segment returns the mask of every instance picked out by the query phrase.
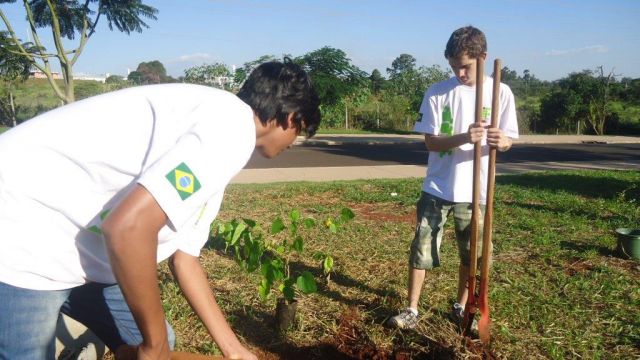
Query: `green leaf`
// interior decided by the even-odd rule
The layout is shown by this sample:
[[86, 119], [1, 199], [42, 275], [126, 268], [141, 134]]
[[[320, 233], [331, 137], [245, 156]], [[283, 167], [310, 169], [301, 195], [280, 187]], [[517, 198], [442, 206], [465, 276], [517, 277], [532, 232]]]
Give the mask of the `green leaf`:
[[240, 237], [245, 229], [246, 229], [246, 225], [242, 223], [239, 224], [238, 223], [233, 232], [233, 235], [230, 243], [233, 245], [237, 242]]
[[268, 263], [263, 264], [261, 268], [261, 272], [264, 279], [270, 283], [274, 282], [274, 275], [273, 268], [271, 264], [272, 263], [266, 262]]
[[313, 293], [317, 291], [317, 287], [316, 282], [312, 274], [308, 271], [303, 271], [302, 275], [298, 276], [296, 283], [301, 292], [308, 294]]
[[243, 220], [249, 227], [254, 228], [256, 225], [256, 221], [251, 219], [245, 218], [243, 218]]
[[337, 234], [337, 225], [335, 223], [331, 223], [329, 226], [329, 228], [330, 232], [335, 234], [336, 232]]
[[290, 228], [290, 235], [293, 236], [291, 237], [296, 236], [298, 228], [298, 223], [296, 222], [292, 222]]
[[296, 251], [300, 253], [303, 251], [303, 240], [301, 236], [297, 236], [292, 245], [292, 248]]
[[283, 295], [287, 301], [291, 302], [294, 300], [295, 296], [295, 288], [296, 284], [294, 279], [288, 278], [286, 278], [282, 283], [279, 288]]
[[298, 209], [294, 209], [290, 212], [289, 216], [292, 223], [297, 223], [300, 218], [300, 212]]
[[271, 229], [271, 234], [275, 235], [285, 229], [285, 226], [281, 218], [278, 218], [272, 222]]
[[309, 229], [317, 225], [314, 219], [310, 218], [307, 218], [303, 220], [303, 224], [305, 228]]
[[286, 251], [285, 246], [281, 245], [276, 248], [276, 252], [281, 255]]
[[350, 220], [354, 218], [355, 216], [354, 212], [350, 209], [345, 207], [341, 210], [341, 214], [340, 217], [342, 222], [345, 222]]
[[272, 276], [275, 282], [276, 281], [280, 280], [285, 277], [284, 276], [285, 264], [279, 259], [273, 259], [271, 262], [271, 266]]
[[328, 255], [324, 260], [322, 266], [323, 264], [323, 270], [325, 274], [328, 274], [333, 269], [334, 263], [332, 256]]
[[288, 302], [293, 302], [293, 301], [295, 297], [295, 290], [293, 286], [284, 286], [282, 289], [282, 293], [285, 298]]
[[263, 302], [266, 301], [269, 295], [271, 288], [271, 284], [265, 279], [264, 278], [258, 288], [259, 293], [260, 297]]

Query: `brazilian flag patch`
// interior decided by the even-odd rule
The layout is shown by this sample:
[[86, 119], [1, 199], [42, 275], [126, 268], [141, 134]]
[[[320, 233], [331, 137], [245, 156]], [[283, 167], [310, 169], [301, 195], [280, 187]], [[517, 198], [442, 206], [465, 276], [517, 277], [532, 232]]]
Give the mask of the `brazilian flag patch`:
[[199, 181], [188, 166], [183, 162], [174, 169], [169, 172], [166, 177], [173, 187], [175, 188], [182, 200], [184, 200], [199, 190], [201, 186]]

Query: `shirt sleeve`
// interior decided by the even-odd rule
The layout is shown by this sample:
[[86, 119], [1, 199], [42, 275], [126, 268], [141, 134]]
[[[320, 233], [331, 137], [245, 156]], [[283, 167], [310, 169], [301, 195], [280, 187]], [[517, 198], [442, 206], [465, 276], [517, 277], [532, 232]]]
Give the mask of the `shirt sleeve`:
[[507, 136], [516, 140], [519, 136], [517, 115], [514, 96], [510, 88], [506, 84], [501, 84], [500, 101], [500, 127]]
[[438, 114], [437, 101], [437, 97], [432, 93], [432, 89], [429, 89], [425, 94], [419, 110], [420, 117], [414, 126], [414, 131], [427, 134], [438, 135], [439, 123], [441, 120]]
[[147, 168], [137, 181], [150, 192], [169, 219], [168, 226], [175, 231], [179, 231], [187, 225], [188, 220], [201, 210], [203, 205], [217, 194], [222, 194], [232, 177], [236, 175], [249, 159], [253, 146], [251, 142], [251, 134], [239, 133], [234, 127], [222, 129], [217, 125], [212, 125], [213, 121], [200, 121], [176, 140], [175, 145]]
[[220, 192], [210, 199], [188, 220], [184, 230], [179, 236], [180, 238], [178, 249], [193, 256], [199, 256], [201, 249], [205, 245], [209, 238], [211, 224], [215, 219], [219, 211], [223, 196]]

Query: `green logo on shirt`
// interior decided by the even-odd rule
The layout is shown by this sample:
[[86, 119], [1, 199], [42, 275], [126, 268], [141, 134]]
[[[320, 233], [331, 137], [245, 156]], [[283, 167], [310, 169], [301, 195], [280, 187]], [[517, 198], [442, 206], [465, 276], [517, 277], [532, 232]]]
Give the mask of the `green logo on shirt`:
[[483, 107], [481, 116], [483, 121], [485, 121], [490, 118], [491, 112], [491, 108], [489, 107]]
[[[453, 118], [451, 110], [449, 106], [445, 106], [442, 113], [442, 122], [440, 130], [440, 134], [442, 135], [453, 136]], [[440, 157], [447, 155], [452, 155], [452, 149], [447, 151], [442, 151], [439, 153]]]
[[102, 231], [101, 227], [102, 223], [104, 220], [108, 215], [111, 210], [112, 209], [106, 209], [100, 213], [100, 224], [98, 225], [94, 225], [88, 228], [87, 230], [94, 233], [98, 235], [102, 235]]
[[199, 181], [197, 178], [185, 163], [183, 162], [174, 169], [167, 174], [166, 177], [167, 179], [176, 190], [183, 201], [191, 195], [199, 190], [201, 186]]

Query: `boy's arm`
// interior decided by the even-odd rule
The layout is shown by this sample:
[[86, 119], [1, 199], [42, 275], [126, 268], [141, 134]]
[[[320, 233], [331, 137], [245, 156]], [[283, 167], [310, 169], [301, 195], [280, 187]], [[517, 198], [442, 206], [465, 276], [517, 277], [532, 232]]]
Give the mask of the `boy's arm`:
[[506, 151], [510, 149], [512, 145], [512, 139], [504, 134], [504, 132], [499, 128], [489, 128], [487, 131], [487, 143], [489, 146], [497, 148], [497, 150], [502, 152]]
[[211, 290], [205, 273], [200, 263], [198, 258], [178, 250], [169, 260], [171, 270], [187, 300], [197, 315], [201, 320], [214, 340], [220, 348], [226, 358], [235, 359], [256, 359], [258, 358], [254, 355], [241, 344], [230, 327], [217, 303]]
[[447, 151], [467, 143], [475, 143], [481, 140], [485, 131], [485, 123], [480, 124], [472, 123], [469, 127], [467, 132], [450, 136], [448, 135], [441, 135], [425, 134], [425, 143], [428, 150], [438, 152], [443, 151]]
[[134, 189], [113, 209], [105, 220], [102, 228], [112, 269], [129, 307], [143, 337], [143, 342], [138, 348], [138, 359], [169, 359], [169, 346], [157, 278], [157, 236], [159, 231], [166, 223], [167, 217], [150, 193], [142, 186], [136, 185]]

